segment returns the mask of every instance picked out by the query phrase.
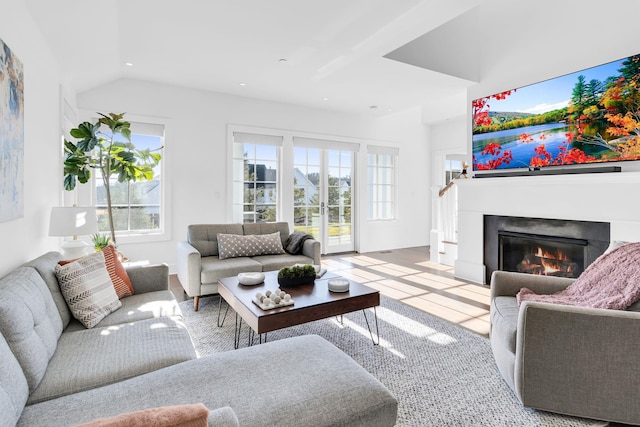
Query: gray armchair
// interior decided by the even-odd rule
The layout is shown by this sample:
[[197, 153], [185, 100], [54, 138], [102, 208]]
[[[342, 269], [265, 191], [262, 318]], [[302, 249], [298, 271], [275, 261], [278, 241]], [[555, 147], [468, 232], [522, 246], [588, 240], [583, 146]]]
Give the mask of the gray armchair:
[[321, 259], [320, 241], [311, 239], [304, 241], [301, 254], [260, 255], [256, 256], [219, 259], [217, 233], [245, 235], [268, 234], [279, 232], [283, 247], [290, 236], [288, 222], [276, 222], [274, 223], [242, 224], [207, 224], [189, 225], [187, 232], [187, 241], [179, 241], [177, 247], [177, 276], [187, 295], [194, 298], [194, 311], [198, 311], [199, 297], [205, 295], [217, 294], [218, 279], [234, 276], [242, 272], [256, 272], [277, 270], [283, 267], [295, 264], [311, 264], [320, 265]]
[[539, 294], [550, 294], [563, 289], [575, 280], [554, 277], [496, 271], [491, 278], [491, 322], [490, 339], [495, 361], [506, 382], [525, 406], [542, 410], [587, 418], [631, 424], [640, 424], [640, 406], [638, 400], [640, 389], [640, 303], [636, 303], [626, 311], [599, 309], [535, 302], [524, 302], [519, 308], [514, 295], [524, 286]]

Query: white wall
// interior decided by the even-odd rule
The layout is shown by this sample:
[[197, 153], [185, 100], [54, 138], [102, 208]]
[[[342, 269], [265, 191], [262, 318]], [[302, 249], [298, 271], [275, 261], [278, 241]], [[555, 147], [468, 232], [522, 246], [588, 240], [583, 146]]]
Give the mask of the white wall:
[[24, 73], [24, 218], [18, 219], [0, 224], [0, 277], [22, 263], [49, 250], [57, 250], [61, 241], [57, 238], [47, 237], [50, 211], [52, 206], [59, 206], [61, 201], [62, 165], [56, 159], [61, 158], [59, 93], [61, 80], [58, 65], [22, 1], [20, 1], [2, 2], [2, 12], [0, 16], [0, 37], [23, 63]]
[[[472, 179], [459, 185], [459, 249], [455, 269], [455, 276], [483, 284], [484, 272], [482, 245], [483, 233], [482, 218], [484, 214], [524, 216], [547, 218], [606, 221], [610, 221], [612, 225], [611, 238], [615, 240], [640, 241], [640, 218], [637, 214], [640, 208], [640, 203], [635, 195], [640, 183], [640, 162], [624, 162], [619, 165], [624, 169], [622, 173]], [[595, 37], [587, 43], [573, 42], [570, 49], [550, 48], [533, 36], [529, 40], [524, 32], [516, 32], [513, 39], [505, 39], [506, 46], [501, 46], [501, 51], [510, 51], [509, 55], [496, 56], [494, 51], [485, 65], [482, 82], [468, 90], [468, 106], [473, 99], [534, 83], [636, 54], [640, 52], [635, 29], [630, 26], [621, 25], [616, 27], [615, 39]], [[589, 13], [587, 8], [578, 9], [560, 2], [552, 15], [556, 18], [575, 15], [571, 22], [580, 22], [580, 13]], [[599, 9], [599, 20], [604, 21], [608, 20], [607, 14], [616, 15], [615, 7]], [[468, 151], [471, 154], [471, 118], [465, 121]], [[570, 25], [564, 30], [558, 27], [557, 39], [572, 38], [571, 34], [563, 35], [563, 31], [572, 31]]]
[[[222, 223], [231, 221], [227, 204], [229, 185], [227, 169], [230, 165], [227, 136], [227, 125], [231, 124], [298, 131], [363, 139], [377, 145], [387, 143], [400, 148], [399, 197], [398, 220], [386, 223], [368, 223], [364, 204], [358, 215], [360, 221], [358, 249], [362, 252], [403, 247], [427, 245], [430, 222], [428, 194], [427, 190], [429, 185], [428, 151], [419, 109], [376, 119], [305, 108], [289, 105], [136, 80], [120, 80], [77, 96], [78, 107], [87, 111], [115, 112], [154, 117], [166, 122], [165, 135], [165, 175], [169, 181], [170, 240], [152, 243], [120, 244], [121, 249], [132, 259], [143, 259], [175, 265], [176, 242], [185, 238], [187, 225], [197, 223]], [[359, 190], [361, 201], [365, 192], [364, 182], [361, 178]], [[359, 176], [366, 176], [361, 168]]]

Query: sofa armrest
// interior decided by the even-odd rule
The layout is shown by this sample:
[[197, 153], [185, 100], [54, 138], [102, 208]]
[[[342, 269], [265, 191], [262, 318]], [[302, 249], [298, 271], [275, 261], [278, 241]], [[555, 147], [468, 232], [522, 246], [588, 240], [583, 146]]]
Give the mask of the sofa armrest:
[[320, 242], [314, 239], [308, 239], [303, 242], [302, 254], [310, 258], [312, 258], [315, 265], [321, 265], [321, 251]]
[[177, 275], [180, 282], [185, 291], [190, 297], [199, 296], [201, 295], [201, 253], [186, 241], [179, 241], [177, 245]]
[[637, 393], [640, 386], [640, 379], [634, 374], [640, 371], [640, 361], [637, 356], [640, 345], [640, 313], [627, 311], [599, 309], [535, 302], [523, 302], [519, 311], [514, 380], [517, 395], [525, 406], [584, 417], [634, 424], [640, 423], [640, 408], [637, 404]]
[[515, 296], [519, 292], [521, 288], [526, 287], [538, 294], [552, 294], [564, 289], [576, 280], [574, 279], [550, 276], [534, 275], [525, 273], [521, 273], [501, 271], [494, 271], [491, 278], [490, 290], [491, 300], [498, 296]]
[[134, 294], [138, 294], [169, 289], [169, 269], [167, 264], [157, 264], [155, 265], [137, 266], [127, 267], [126, 270], [134, 289]]

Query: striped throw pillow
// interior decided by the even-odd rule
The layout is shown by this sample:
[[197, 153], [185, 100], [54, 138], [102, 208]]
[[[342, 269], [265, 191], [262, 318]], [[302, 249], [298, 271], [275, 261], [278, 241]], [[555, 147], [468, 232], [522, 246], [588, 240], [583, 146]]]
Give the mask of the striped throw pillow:
[[108, 272], [119, 299], [129, 296], [134, 294], [133, 286], [124, 267], [118, 258], [115, 248], [110, 244], [101, 250], [104, 254], [105, 264]]
[[87, 328], [93, 328], [105, 317], [122, 306], [119, 300], [106, 267], [104, 254], [100, 251], [86, 256], [65, 265], [56, 265], [55, 269], [62, 293], [73, 315], [77, 319]]

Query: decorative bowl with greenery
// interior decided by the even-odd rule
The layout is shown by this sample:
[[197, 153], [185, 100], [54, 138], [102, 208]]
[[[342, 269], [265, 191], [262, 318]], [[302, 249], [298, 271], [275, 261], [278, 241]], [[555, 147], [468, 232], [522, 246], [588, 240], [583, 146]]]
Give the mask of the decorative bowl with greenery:
[[304, 284], [314, 283], [316, 276], [316, 269], [311, 265], [307, 264], [307, 265], [287, 267], [282, 268], [278, 272], [278, 283], [282, 286], [294, 286]]

